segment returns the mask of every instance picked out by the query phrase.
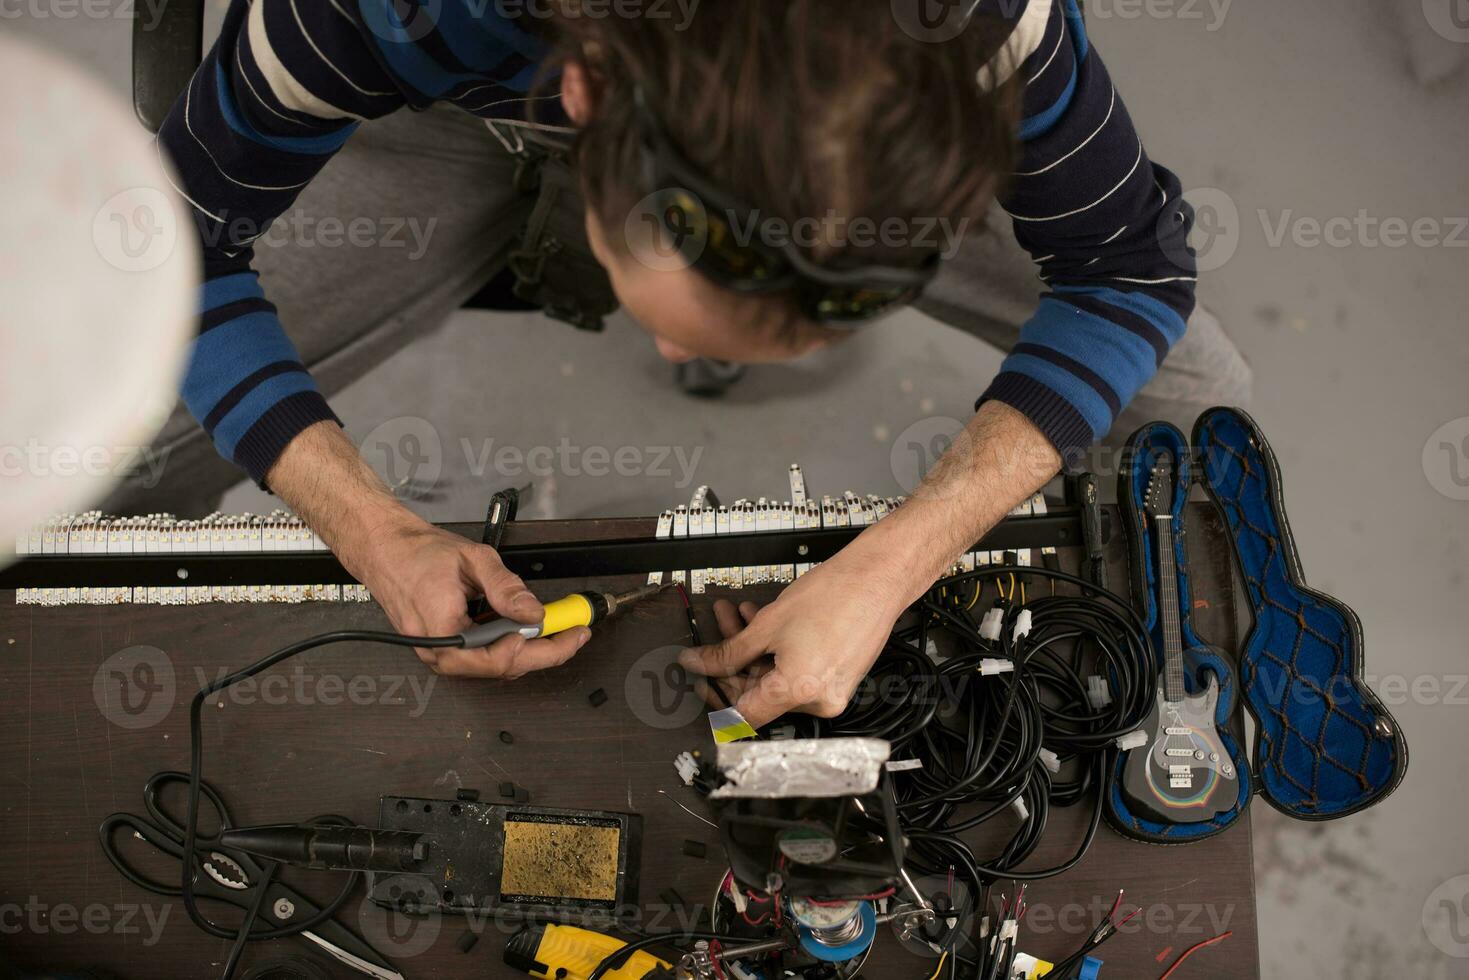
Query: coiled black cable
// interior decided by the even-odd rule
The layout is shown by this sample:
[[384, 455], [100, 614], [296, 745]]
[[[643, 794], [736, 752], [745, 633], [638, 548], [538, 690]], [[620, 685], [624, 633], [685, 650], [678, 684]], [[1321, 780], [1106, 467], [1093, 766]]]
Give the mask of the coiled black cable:
[[[254, 929], [258, 907], [250, 912], [235, 930], [222, 927], [205, 917], [198, 907], [193, 885], [198, 868], [197, 848], [199, 843], [198, 816], [202, 787], [203, 756], [201, 714], [204, 703], [211, 696], [305, 651], [338, 642], [368, 642], [419, 648], [443, 648], [463, 646], [463, 637], [410, 637], [395, 633], [372, 631], [340, 631], [311, 637], [287, 646], [248, 666], [208, 684], [195, 695], [190, 706], [190, 766], [182, 861], [181, 899], [187, 914], [197, 927], [212, 936], [235, 940], [222, 975], [226, 980], [233, 975], [245, 942], [285, 937], [314, 929], [333, 917], [349, 896], [360, 875], [352, 871], [335, 898], [313, 916], [288, 926]], [[257, 898], [265, 896], [275, 865], [266, 868], [267, 880], [257, 884]]]
[[[910, 867], [927, 875], [955, 874], [971, 884], [983, 915], [994, 883], [1006, 879], [1029, 882], [1063, 873], [1082, 861], [1099, 828], [1117, 738], [1140, 727], [1155, 699], [1158, 667], [1147, 629], [1126, 601], [1076, 576], [1045, 567], [989, 566], [942, 579], [915, 607], [917, 621], [894, 632], [883, 653], [846, 712], [823, 727], [822, 734], [887, 738], [896, 760], [919, 760], [921, 767], [892, 774]], [[1043, 840], [1052, 806], [1064, 807], [1089, 802], [1092, 810], [1082, 839], [1071, 857], [1051, 867], [1021, 870]], [[1020, 816], [1019, 826], [994, 856], [980, 859], [959, 835], [1007, 813]], [[1018, 583], [1031, 584], [1049, 580], [1054, 591], [1025, 602], [1013, 602]], [[983, 615], [994, 607], [1001, 610], [1000, 632], [994, 641], [981, 635]], [[1105, 677], [1110, 702], [1098, 706], [1089, 697], [1088, 676]], [[979, 671], [987, 659], [1013, 665], [1013, 670], [985, 676]], [[1016, 635], [1023, 611], [1031, 621], [1028, 632]], [[979, 943], [978, 976], [986, 968], [984, 943]], [[1057, 585], [1075, 589], [1077, 594], [1055, 594]], [[930, 656], [932, 650], [951, 654], [941, 661]], [[1000, 599], [980, 604], [986, 591]]]

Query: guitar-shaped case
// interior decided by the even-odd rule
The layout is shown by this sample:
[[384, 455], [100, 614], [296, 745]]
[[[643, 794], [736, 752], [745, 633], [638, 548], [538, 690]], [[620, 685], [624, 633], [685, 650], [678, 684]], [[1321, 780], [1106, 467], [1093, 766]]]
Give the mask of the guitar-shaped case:
[[[1150, 843], [1181, 844], [1218, 834], [1235, 823], [1255, 793], [1289, 816], [1305, 820], [1335, 819], [1364, 809], [1389, 795], [1405, 776], [1409, 751], [1397, 723], [1363, 681], [1363, 639], [1359, 617], [1344, 603], [1307, 586], [1285, 512], [1279, 464], [1254, 420], [1238, 409], [1215, 408], [1200, 417], [1194, 428], [1192, 449], [1180, 430], [1163, 422], [1146, 425], [1129, 439], [1118, 489], [1130, 553], [1132, 593], [1159, 649], [1156, 570], [1151, 528], [1142, 503], [1149, 475], [1159, 453], [1169, 453], [1178, 476], [1174, 502], [1175, 525], [1179, 527], [1191, 482], [1199, 481], [1223, 516], [1254, 622], [1236, 659], [1202, 641], [1191, 628], [1186, 533], [1177, 534], [1178, 596], [1190, 692], [1201, 689], [1209, 672], [1218, 678], [1220, 693], [1216, 722], [1241, 778], [1236, 805], [1207, 823], [1172, 825], [1148, 820], [1131, 811], [1118, 787], [1125, 759], [1120, 757], [1105, 809], [1109, 822], [1124, 835]], [[1248, 759], [1227, 726], [1239, 696], [1255, 722], [1255, 739]]]

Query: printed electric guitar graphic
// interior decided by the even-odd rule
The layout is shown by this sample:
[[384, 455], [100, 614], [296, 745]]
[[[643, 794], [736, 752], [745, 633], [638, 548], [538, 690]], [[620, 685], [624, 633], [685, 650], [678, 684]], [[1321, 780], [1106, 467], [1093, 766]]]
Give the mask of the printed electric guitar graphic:
[[1171, 462], [1163, 457], [1153, 468], [1146, 493], [1145, 512], [1152, 525], [1157, 548], [1158, 605], [1163, 642], [1164, 665], [1154, 710], [1141, 729], [1149, 735], [1148, 745], [1130, 751], [1123, 770], [1122, 791], [1135, 813], [1161, 822], [1177, 824], [1206, 822], [1231, 809], [1239, 793], [1233, 764], [1218, 735], [1215, 721], [1218, 696], [1218, 680], [1210, 673], [1206, 691], [1190, 696], [1186, 687], [1171, 504], [1174, 494]]

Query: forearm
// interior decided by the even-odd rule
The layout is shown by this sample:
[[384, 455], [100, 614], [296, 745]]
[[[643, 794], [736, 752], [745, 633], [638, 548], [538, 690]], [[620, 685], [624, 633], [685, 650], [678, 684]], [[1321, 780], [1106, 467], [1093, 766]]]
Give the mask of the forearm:
[[901, 598], [903, 607], [915, 601], [991, 528], [1044, 485], [1060, 470], [1061, 458], [1047, 438], [1026, 417], [1003, 403], [992, 401], [983, 406], [905, 504], [890, 517], [866, 531], [850, 546], [873, 555], [887, 556], [883, 563], [893, 573], [889, 591]]
[[293, 439], [268, 473], [269, 486], [327, 543], [349, 571], [359, 575], [370, 560], [371, 544], [405, 528], [423, 527], [425, 523], [394, 498], [336, 423], [324, 422], [308, 427]]

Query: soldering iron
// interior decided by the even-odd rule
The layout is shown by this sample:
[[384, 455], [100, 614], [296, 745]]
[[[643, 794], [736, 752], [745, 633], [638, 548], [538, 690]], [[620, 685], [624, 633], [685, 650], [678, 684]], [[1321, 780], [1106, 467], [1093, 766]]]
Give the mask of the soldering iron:
[[666, 586], [653, 584], [620, 594], [593, 592], [575, 593], [546, 604], [544, 617], [539, 624], [526, 624], [506, 618], [499, 618], [472, 627], [461, 634], [462, 646], [469, 649], [485, 647], [506, 636], [517, 634], [532, 639], [552, 636], [577, 627], [590, 626], [603, 620], [630, 605], [660, 592]]

